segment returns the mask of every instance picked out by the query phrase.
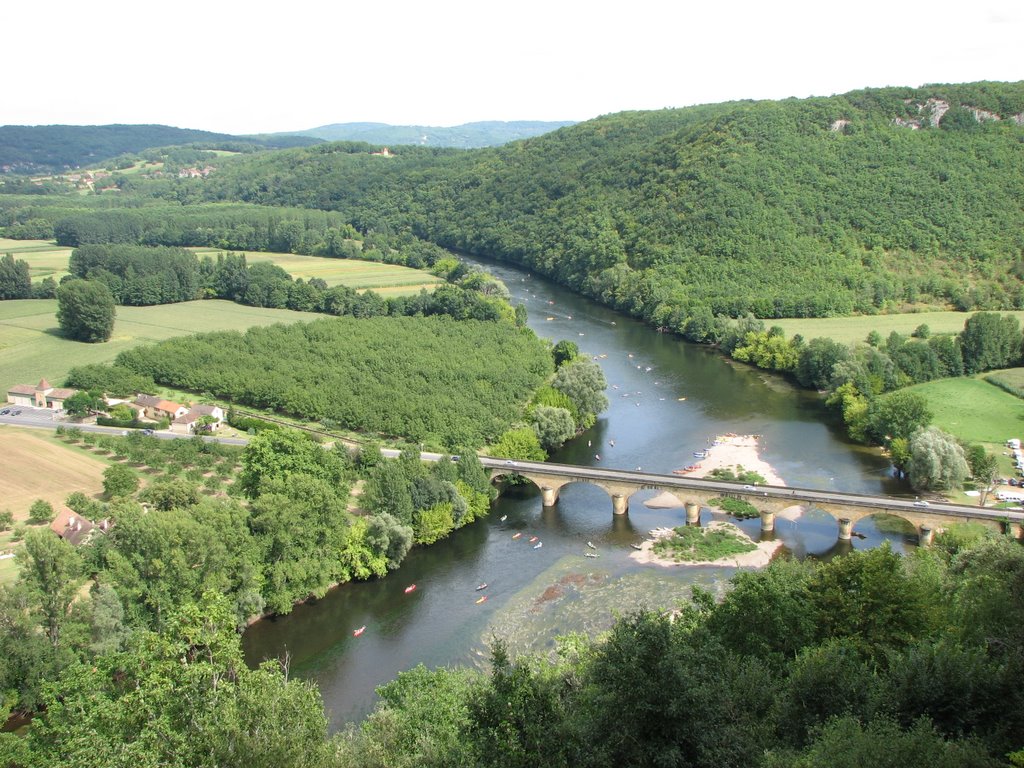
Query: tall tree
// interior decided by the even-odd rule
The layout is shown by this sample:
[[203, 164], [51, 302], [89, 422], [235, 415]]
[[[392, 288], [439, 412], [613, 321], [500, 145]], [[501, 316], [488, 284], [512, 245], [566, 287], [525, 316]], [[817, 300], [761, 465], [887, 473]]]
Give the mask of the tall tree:
[[33, 529], [26, 533], [24, 547], [15, 554], [21, 569], [20, 582], [25, 585], [41, 613], [46, 635], [55, 648], [60, 642], [61, 629], [67, 617], [69, 608], [78, 588], [82, 566], [80, 558], [71, 545], [47, 529]]
[[15, 260], [12, 254], [8, 253], [0, 261], [0, 300], [29, 298], [33, 295], [28, 263], [23, 260]]
[[113, 297], [106, 285], [95, 281], [83, 280], [71, 280], [61, 284], [57, 291], [58, 306], [57, 319], [61, 329], [65, 335], [73, 339], [92, 343], [108, 341], [113, 332], [116, 309]]

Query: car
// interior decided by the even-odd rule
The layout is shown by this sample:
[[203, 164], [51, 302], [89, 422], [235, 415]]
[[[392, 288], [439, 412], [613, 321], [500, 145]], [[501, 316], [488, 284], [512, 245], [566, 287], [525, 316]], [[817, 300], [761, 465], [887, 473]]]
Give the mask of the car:
[[145, 436], [151, 436], [155, 434], [154, 430], [149, 428], [142, 430], [142, 434]]
[[121, 435], [124, 436], [128, 436], [129, 433], [128, 430], [122, 430]]
[[453, 462], [457, 462], [460, 460], [460, 456], [458, 455], [455, 455], [451, 456], [451, 461]]
[[921, 507], [926, 507], [930, 506], [928, 501], [919, 499], [914, 501], [914, 506]]
[[9, 408], [5, 408], [5, 409], [0, 410], [0, 415], [7, 415], [11, 412]]
[[753, 486], [748, 484], [749, 485], [744, 485], [744, 490], [751, 491], [755, 490]]
[[21, 409], [19, 409], [11, 412], [12, 417], [13, 416], [17, 416], [21, 414], [22, 413]]
[[505, 463], [507, 465], [512, 465], [512, 466], [516, 465], [516, 462], [512, 460], [506, 460]]

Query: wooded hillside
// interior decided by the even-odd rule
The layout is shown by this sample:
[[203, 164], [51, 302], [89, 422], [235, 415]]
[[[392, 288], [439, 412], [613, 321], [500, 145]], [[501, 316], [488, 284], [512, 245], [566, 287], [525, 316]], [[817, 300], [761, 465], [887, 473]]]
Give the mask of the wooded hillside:
[[998, 309], [1024, 306], [1019, 263], [1024, 241], [1024, 126], [1024, 83], [977, 84], [865, 90], [828, 98], [735, 103], [612, 115], [500, 148], [452, 153], [406, 147], [387, 161], [334, 144], [244, 159], [187, 188], [205, 197], [339, 210], [360, 230], [407, 230], [440, 244], [516, 262], [658, 325], [684, 330], [689, 318], [708, 312], [769, 317], [820, 316], [889, 310], [908, 305]]

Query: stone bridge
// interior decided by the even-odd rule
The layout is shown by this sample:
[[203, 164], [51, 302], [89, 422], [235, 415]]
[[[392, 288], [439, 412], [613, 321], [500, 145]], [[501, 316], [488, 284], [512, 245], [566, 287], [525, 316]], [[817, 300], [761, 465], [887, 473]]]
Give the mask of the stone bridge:
[[832, 515], [839, 522], [839, 540], [850, 540], [854, 525], [863, 518], [882, 513], [898, 516], [913, 524], [918, 531], [922, 545], [930, 544], [933, 533], [955, 522], [979, 522], [1020, 539], [1024, 534], [1024, 513], [945, 503], [929, 503], [882, 496], [873, 496], [768, 485], [745, 485], [723, 481], [631, 471], [481, 457], [481, 463], [489, 470], [492, 481], [511, 475], [519, 475], [533, 482], [541, 490], [544, 507], [557, 505], [561, 488], [567, 484], [581, 482], [601, 487], [610, 497], [613, 515], [628, 514], [630, 497], [639, 491], [652, 490], [673, 494], [685, 509], [687, 524], [699, 524], [700, 509], [714, 498], [730, 497], [744, 500], [752, 504], [760, 513], [762, 531], [774, 531], [776, 513], [794, 506], [820, 509]]

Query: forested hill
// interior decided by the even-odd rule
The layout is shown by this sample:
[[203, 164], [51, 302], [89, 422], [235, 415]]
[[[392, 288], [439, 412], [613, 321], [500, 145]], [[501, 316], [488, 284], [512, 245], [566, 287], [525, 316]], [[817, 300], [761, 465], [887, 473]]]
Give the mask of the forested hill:
[[316, 139], [297, 137], [247, 138], [198, 130], [184, 129], [161, 125], [130, 125], [115, 124], [92, 126], [54, 125], [36, 126], [0, 125], [0, 172], [32, 173], [56, 171], [99, 163], [126, 154], [139, 152], [150, 148], [199, 143], [209, 148], [226, 148], [241, 144], [269, 147], [301, 146], [316, 143]]
[[738, 315], [751, 311], [762, 317], [813, 316], [883, 311], [911, 304], [995, 308], [1024, 306], [1020, 262], [1024, 244], [1024, 83], [978, 83], [864, 90], [827, 98], [733, 103], [611, 115], [499, 148], [456, 152], [401, 147], [393, 158], [381, 158], [333, 144], [243, 160], [194, 185], [207, 197], [341, 210], [359, 229], [408, 230], [437, 243], [516, 262], [659, 325], [681, 330], [711, 313]]
[[332, 124], [282, 135], [308, 136], [330, 141], [358, 141], [381, 145], [401, 145], [406, 144], [467, 149], [502, 145], [508, 142], [540, 135], [574, 123], [569, 122], [519, 121], [481, 121], [448, 127], [426, 126], [401, 126], [369, 122]]

